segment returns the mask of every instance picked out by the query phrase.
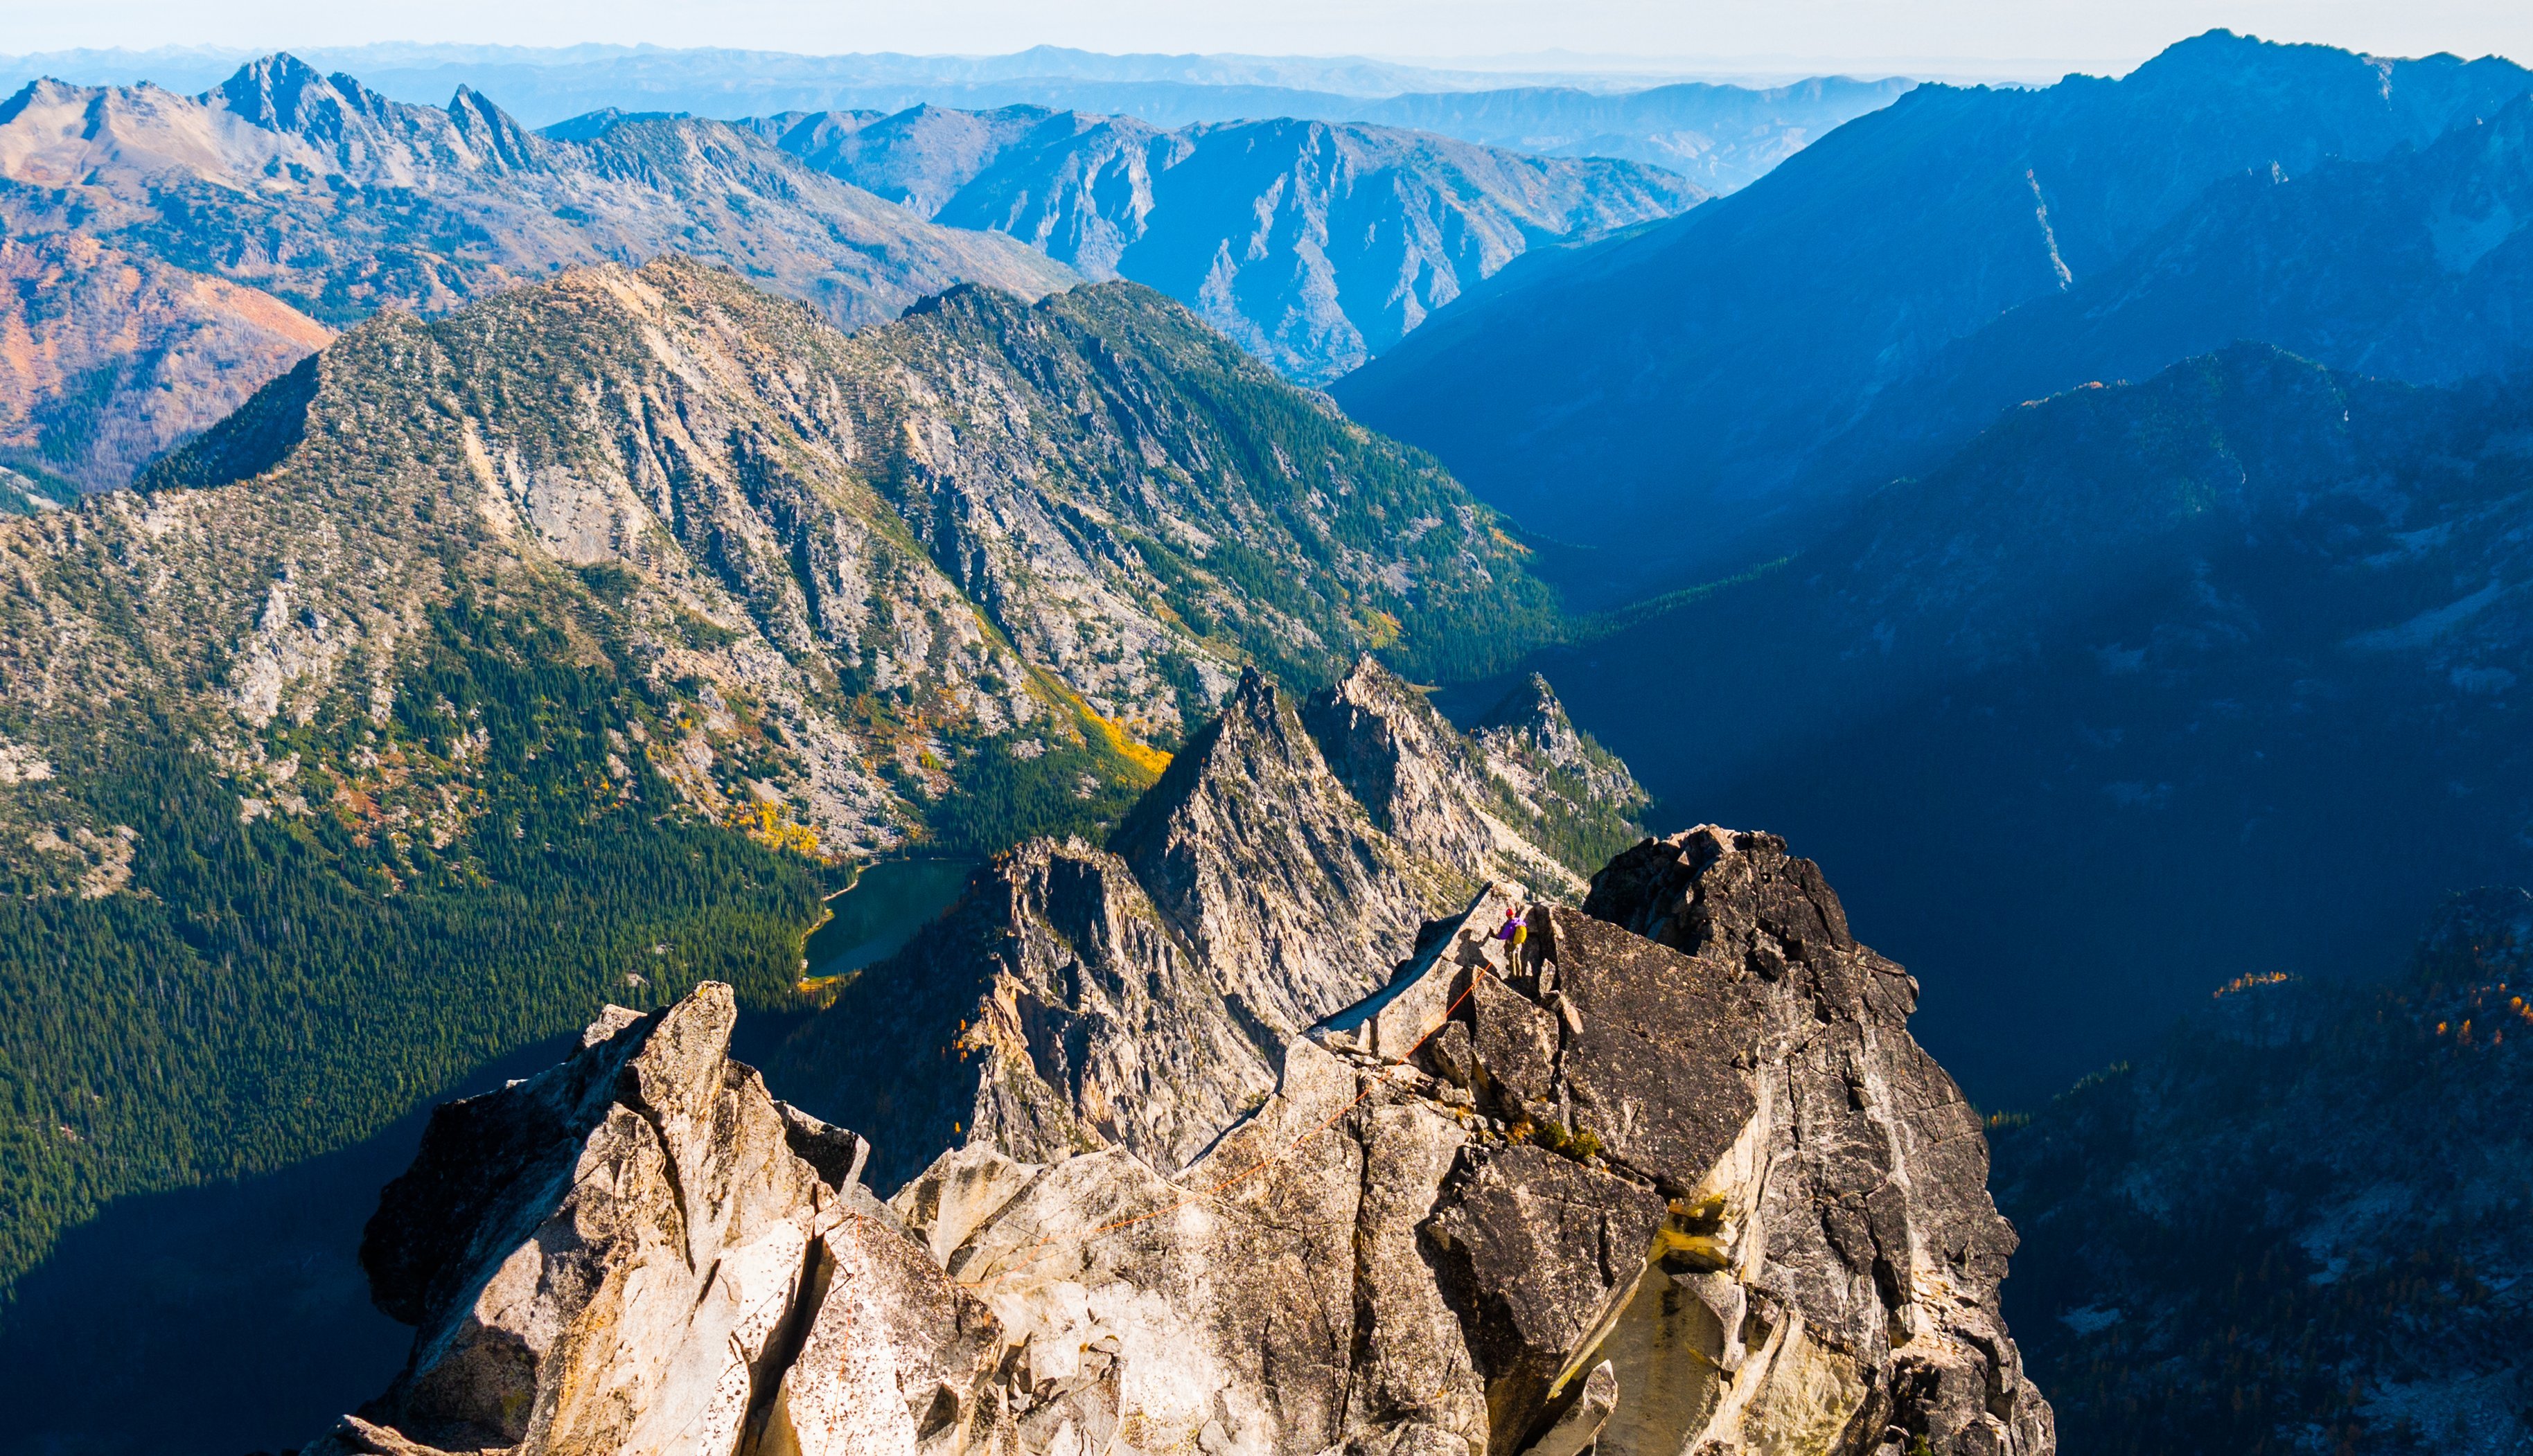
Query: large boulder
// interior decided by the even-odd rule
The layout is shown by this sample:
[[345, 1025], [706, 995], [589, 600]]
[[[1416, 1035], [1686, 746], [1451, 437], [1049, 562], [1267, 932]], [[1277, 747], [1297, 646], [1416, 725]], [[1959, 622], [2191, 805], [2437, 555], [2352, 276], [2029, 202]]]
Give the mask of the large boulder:
[[385, 1190], [361, 1249], [378, 1305], [418, 1329], [409, 1359], [390, 1390], [314, 1450], [403, 1453], [412, 1449], [735, 1453], [792, 1358], [793, 1318], [805, 1285], [821, 1279], [824, 1234], [864, 1193], [827, 1181], [858, 1163], [859, 1141], [773, 1099], [758, 1075], [726, 1055], [736, 1013], [729, 986], [708, 982], [673, 1008], [646, 1016], [609, 1007], [568, 1061], [537, 1077], [436, 1110], [413, 1167]]

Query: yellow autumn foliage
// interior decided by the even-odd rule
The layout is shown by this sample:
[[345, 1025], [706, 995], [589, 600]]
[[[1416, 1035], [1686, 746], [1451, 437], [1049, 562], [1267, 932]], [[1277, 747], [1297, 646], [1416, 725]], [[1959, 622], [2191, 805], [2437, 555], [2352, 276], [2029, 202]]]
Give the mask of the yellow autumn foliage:
[[791, 805], [781, 801], [759, 800], [734, 807], [723, 821], [726, 825], [772, 848], [817, 858], [821, 853], [820, 841], [813, 829], [793, 819]]

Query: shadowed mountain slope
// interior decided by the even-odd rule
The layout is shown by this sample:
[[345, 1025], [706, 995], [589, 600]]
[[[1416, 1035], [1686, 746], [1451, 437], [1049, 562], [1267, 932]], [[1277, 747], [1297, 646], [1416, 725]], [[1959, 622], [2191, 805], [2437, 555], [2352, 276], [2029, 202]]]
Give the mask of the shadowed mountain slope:
[[2270, 973], [2228, 981], [2150, 1055], [2104, 1070], [2027, 1118], [1993, 1130], [1999, 1202], [2026, 1238], [2006, 1299], [2033, 1372], [2062, 1414], [2063, 1448], [2075, 1456], [2218, 1453], [2312, 1448], [2499, 1456], [2533, 1441], [2526, 1349], [2533, 1334], [2533, 1266], [2520, 1232], [2533, 1190], [2533, 1147], [2518, 1110], [2533, 1092], [2533, 897], [2516, 888], [2458, 893], [2437, 910], [2405, 972], [2358, 986]]
[[[2424, 389], [2339, 374], [2271, 350], [2244, 345], [2130, 385], [2082, 389], [2011, 413], [1938, 470], [1872, 495], [1851, 523], [1777, 568], [1542, 665], [1576, 715], [1665, 801], [1767, 820], [1807, 838], [1911, 959], [1957, 968], [1958, 992], [1929, 999], [1923, 1033], [1986, 1103], [2036, 1098], [2137, 1044], [2211, 982], [2254, 970], [2368, 974], [2396, 960], [2410, 929], [2446, 891], [2520, 875], [2533, 821], [2533, 744], [2520, 700], [2533, 675], [2533, 565], [2524, 525], [2533, 506], [2526, 394], [2520, 385]], [[1989, 887], [1965, 914], [1965, 879]]]
[[2457, 125], [2430, 146], [2373, 161], [2332, 160], [2301, 174], [2255, 170], [2224, 179], [2117, 264], [2059, 294], [2028, 304], [1948, 348], [1917, 377], [1885, 392], [1848, 437], [1825, 450], [1820, 471], [1833, 475], [1921, 468], [2012, 404], [2091, 381], [2146, 378], [2180, 357], [2256, 339], [2353, 373], [2442, 384], [2521, 369], [2533, 352], [2533, 94]]
[[[1546, 533], [1694, 564], [1738, 563], [1777, 537], [1799, 542], [1829, 519], [1821, 498], [1879, 482], [1874, 468], [1818, 474], [1823, 455], [1887, 393], [1945, 367], [1948, 347], [2016, 309], [2104, 277], [2215, 186], [2248, 170], [2301, 179], [2332, 158], [2380, 160], [2498, 111], [2528, 88], [2527, 72], [2499, 60], [2381, 61], [2322, 47], [2267, 44], [2217, 31], [2174, 46], [2118, 82], [2076, 77], [2036, 91], [1923, 87], [1811, 146], [1750, 188], [1645, 232], [1517, 268], [1336, 386], [1348, 408], [1375, 425], [1436, 448], [1484, 495]], [[2142, 368], [2159, 368], [2208, 343], [2184, 337]], [[2264, 247], [2303, 247], [2299, 237], [2263, 234]]]

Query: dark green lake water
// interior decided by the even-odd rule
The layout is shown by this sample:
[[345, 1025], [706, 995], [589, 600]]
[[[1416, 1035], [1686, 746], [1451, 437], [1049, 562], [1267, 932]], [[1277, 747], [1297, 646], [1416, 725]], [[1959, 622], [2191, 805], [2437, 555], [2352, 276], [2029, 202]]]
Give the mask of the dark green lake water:
[[957, 901], [974, 864], [967, 860], [912, 859], [878, 863], [862, 870], [852, 887], [828, 902], [833, 917], [811, 934], [804, 952], [810, 977], [833, 976], [872, 964], [897, 951], [923, 925], [940, 914]]

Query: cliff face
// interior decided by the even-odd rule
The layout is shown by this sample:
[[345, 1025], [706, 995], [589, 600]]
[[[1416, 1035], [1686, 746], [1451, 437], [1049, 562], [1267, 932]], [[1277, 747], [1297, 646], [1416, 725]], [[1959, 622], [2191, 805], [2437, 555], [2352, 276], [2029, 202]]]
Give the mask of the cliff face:
[[[1928, 1437], [1938, 1450], [2037, 1451], [2052, 1448], [2052, 1418], [2006, 1333], [1997, 1292], [2017, 1237], [1984, 1193], [1989, 1162], [1979, 1120], [1952, 1080], [1906, 1031], [1919, 990], [1914, 977], [1853, 939], [1840, 903], [1812, 862], [1789, 855], [1781, 839], [1704, 827], [1627, 851], [1597, 876], [1584, 911], [1652, 940], [1675, 957], [1638, 951], [1580, 976], [1561, 968], [1557, 983], [1580, 1013], [1559, 1068], [1570, 1126], [1600, 1130], [1613, 1161], [1672, 1188], [1730, 1144], [1738, 1183], [1723, 1192], [1727, 1219], [1747, 1218], [1766, 1260], [1738, 1266], [1751, 1298], [1814, 1341], [1815, 1377], [1856, 1395], [1858, 1417]], [[1672, 1024], [1702, 1025], [1708, 1038], [1666, 1066], [1650, 1064], [1633, 1043]], [[1558, 945], [1623, 946], [1623, 936], [1558, 915]], [[1686, 1087], [1703, 1096], [1676, 1112]]]
[[[1120, 856], [1042, 843], [996, 865], [954, 919], [1004, 930], [1001, 960], [985, 967], [1007, 1023], [953, 1051], [998, 1064], [1016, 1027], [1086, 1075], [1036, 1078], [1047, 1100], [1009, 1117], [981, 1090], [975, 1132], [878, 1207], [850, 1183], [860, 1142], [783, 1107], [722, 1054], [712, 989], [648, 1024], [612, 1011], [563, 1070], [441, 1113], [417, 1170], [386, 1192], [365, 1256], [385, 1308], [420, 1324], [412, 1366], [390, 1392], [312, 1449], [406, 1456], [498, 1443], [517, 1456], [546, 1452], [1350, 1452], [1454, 1456], [1786, 1452], [2044, 1456], [2054, 1450], [2049, 1409], [2024, 1377], [1994, 1302], [2013, 1237], [1986, 1197], [1980, 1125], [1906, 1030], [1914, 983], [1854, 940], [1819, 872], [1769, 838], [1707, 829], [1634, 848], [1596, 877], [1588, 914], [1493, 884], [1425, 931], [1387, 983], [1287, 1041], [1250, 1107], [1177, 1170], [1147, 1153], [1241, 1099], [1212, 1054], [1247, 1034], [1221, 986], [1261, 987], [1238, 935], [1196, 949]], [[1288, 732], [1299, 719], [1253, 684], [1213, 731], [1290, 766], [1254, 784], [1266, 843], [1328, 832], [1328, 780]], [[1087, 1112], [1097, 1080], [1117, 1136], [1058, 1146], [1044, 1111]], [[1184, 828], [1208, 786], [1163, 783], [1147, 809]], [[850, 1028], [904, 1065], [937, 1052], [875, 1020]], [[1266, 887], [1325, 869], [1234, 855], [1222, 838], [1212, 847]], [[882, 967], [898, 997], [923, 997], [940, 957]], [[457, 1349], [511, 1352], [442, 1379]], [[1307, 966], [1280, 991], [1295, 1005], [1319, 993]], [[1495, 934], [1509, 911], [1530, 926], [1520, 949]], [[1380, 843], [1357, 807], [1358, 848]]]
[[1313, 1022], [1376, 990], [1417, 948], [1426, 917], [1452, 912], [1487, 879], [1528, 871], [1545, 890], [1579, 899], [1582, 880], [1527, 835], [1537, 823], [1493, 813], [1505, 790], [1483, 771], [1483, 754], [1399, 679], [1367, 657], [1339, 682], [1296, 705], [1257, 673], [1245, 676], [1218, 717], [1190, 740], [1102, 849], [1080, 842], [1031, 844], [980, 869], [960, 905], [891, 961], [863, 972], [777, 1059], [777, 1074], [880, 1144], [875, 1181], [891, 1188], [962, 1135], [1028, 1162], [1119, 1145], [1164, 1170], [1184, 1166], [1273, 1088], [1286, 1046]]

